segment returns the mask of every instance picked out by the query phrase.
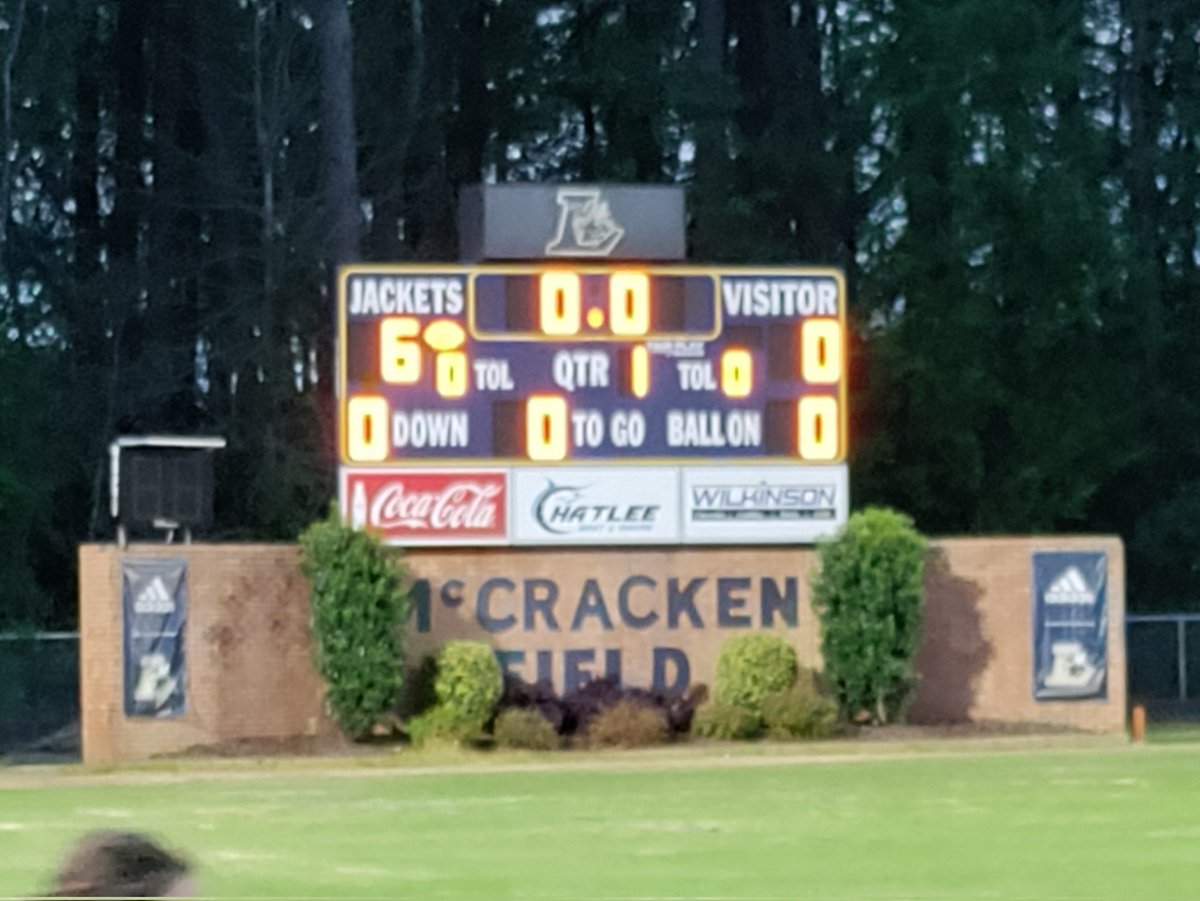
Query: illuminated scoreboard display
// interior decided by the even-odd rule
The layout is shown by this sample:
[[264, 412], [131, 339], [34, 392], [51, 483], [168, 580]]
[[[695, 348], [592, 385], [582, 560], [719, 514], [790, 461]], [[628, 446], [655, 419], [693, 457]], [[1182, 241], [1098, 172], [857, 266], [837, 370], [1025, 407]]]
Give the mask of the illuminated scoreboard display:
[[340, 270], [338, 288], [341, 507], [352, 520], [399, 544], [556, 544], [803, 543], [833, 532], [847, 515], [845, 293], [841, 272], [818, 268], [719, 268], [556, 263], [521, 266], [353, 266]]

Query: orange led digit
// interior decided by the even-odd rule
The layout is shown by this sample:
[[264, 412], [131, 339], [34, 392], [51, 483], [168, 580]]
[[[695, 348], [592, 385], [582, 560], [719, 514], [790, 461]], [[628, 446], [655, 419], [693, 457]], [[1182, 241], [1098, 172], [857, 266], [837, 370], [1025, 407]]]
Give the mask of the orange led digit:
[[797, 422], [799, 455], [803, 460], [822, 461], [830, 461], [836, 459], [839, 451], [838, 444], [838, 431], [839, 425], [837, 399], [827, 396], [812, 396], [803, 398], [799, 401]]
[[650, 385], [649, 358], [649, 352], [645, 345], [638, 345], [633, 347], [630, 356], [630, 391], [634, 397], [643, 398], [648, 394]]
[[733, 398], [747, 397], [751, 392], [753, 380], [752, 358], [749, 351], [742, 349], [732, 348], [724, 351], [721, 360], [721, 387], [726, 396]]
[[609, 283], [609, 312], [610, 326], [614, 335], [628, 336], [645, 335], [649, 329], [650, 306], [649, 276], [639, 272], [616, 272], [611, 275]]
[[539, 280], [539, 323], [542, 332], [547, 335], [568, 336], [577, 334], [580, 330], [581, 316], [581, 285], [579, 276], [573, 273], [564, 271], [543, 272]]
[[529, 459], [537, 461], [559, 461], [565, 459], [568, 449], [568, 430], [569, 420], [566, 400], [561, 396], [535, 395], [528, 398], [526, 405], [526, 449]]
[[420, 343], [411, 339], [420, 334], [420, 322], [412, 317], [388, 317], [381, 320], [379, 330], [380, 352], [380, 374], [384, 381], [390, 384], [412, 385], [420, 380], [422, 351]]
[[375, 396], [356, 396], [350, 398], [347, 407], [347, 454], [352, 462], [379, 462], [387, 459], [389, 451], [388, 424], [389, 412], [386, 398]]
[[460, 351], [447, 351], [436, 355], [435, 362], [435, 386], [439, 395], [448, 398], [457, 398], [465, 395], [467, 386], [467, 361], [466, 354]]
[[802, 374], [805, 381], [814, 384], [834, 384], [842, 377], [842, 339], [840, 322], [833, 319], [809, 319], [803, 323], [801, 333], [801, 354]]

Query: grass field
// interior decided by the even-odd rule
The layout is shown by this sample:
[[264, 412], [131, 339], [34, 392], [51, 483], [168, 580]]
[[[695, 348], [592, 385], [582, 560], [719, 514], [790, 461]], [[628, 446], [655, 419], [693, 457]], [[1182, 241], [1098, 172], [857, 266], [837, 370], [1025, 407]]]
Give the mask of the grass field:
[[29, 769], [0, 771], [0, 894], [19, 895], [41, 890], [64, 845], [82, 830], [99, 826], [151, 830], [191, 853], [202, 866], [202, 891], [212, 896], [462, 899], [770, 898], [881, 901], [888, 899], [1193, 899], [1200, 896], [1200, 745], [1182, 742], [1139, 747], [1077, 739], [1036, 747], [1030, 742], [953, 742], [927, 747], [759, 746], [727, 752], [717, 748], [674, 748], [644, 753], [543, 758], [478, 756], [460, 763], [395, 766], [396, 761], [178, 764], [102, 775]]

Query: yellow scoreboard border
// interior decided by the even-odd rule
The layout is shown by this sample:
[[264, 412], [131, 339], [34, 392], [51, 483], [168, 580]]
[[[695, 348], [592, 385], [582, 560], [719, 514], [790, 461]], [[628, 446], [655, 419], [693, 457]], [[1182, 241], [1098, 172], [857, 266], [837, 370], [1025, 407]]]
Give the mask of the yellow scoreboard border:
[[[762, 266], [742, 265], [720, 266], [656, 265], [640, 266], [635, 262], [585, 263], [574, 265], [568, 260], [522, 264], [468, 265], [403, 263], [399, 264], [347, 264], [338, 267], [336, 278], [337, 346], [337, 375], [335, 385], [338, 421], [338, 464], [361, 470], [393, 471], [407, 466], [413, 469], [505, 467], [524, 468], [608, 466], [764, 466], [797, 465], [817, 467], [845, 465], [850, 444], [848, 406], [850, 371], [849, 337], [847, 327], [848, 296], [843, 269], [825, 266]], [[463, 458], [421, 458], [373, 463], [363, 463], [349, 460], [346, 447], [347, 418], [347, 282], [354, 275], [460, 276], [465, 279], [464, 313], [468, 332], [477, 341], [536, 341], [542, 337], [529, 332], [499, 337], [477, 335], [474, 328], [474, 279], [480, 275], [530, 274], [550, 270], [568, 270], [583, 275], [602, 275], [628, 269], [649, 275], [706, 276], [713, 280], [716, 299], [715, 331], [706, 337], [694, 334], [639, 336], [639, 341], [713, 341], [723, 333], [724, 313], [720, 290], [722, 277], [759, 277], [763, 278], [814, 277], [833, 278], [838, 288], [838, 319], [841, 329], [844, 367], [838, 393], [841, 440], [838, 456], [830, 461], [808, 461], [795, 456], [741, 458], [683, 457], [596, 458], [566, 459], [552, 464], [515, 457]], [[633, 339], [617, 336], [582, 335], [578, 336], [553, 336], [544, 343], [592, 343], [627, 344]]]

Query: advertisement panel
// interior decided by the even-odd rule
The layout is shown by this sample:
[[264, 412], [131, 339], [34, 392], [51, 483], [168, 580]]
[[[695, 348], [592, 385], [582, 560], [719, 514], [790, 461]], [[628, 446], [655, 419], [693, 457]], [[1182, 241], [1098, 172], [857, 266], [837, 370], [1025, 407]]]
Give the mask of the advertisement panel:
[[541, 544], [666, 544], [679, 542], [679, 479], [677, 470], [627, 467], [615, 468], [572, 467], [551, 469], [520, 469], [513, 472], [513, 530], [516, 543]]
[[1107, 652], [1107, 555], [1103, 552], [1035, 552], [1032, 556], [1034, 613], [1033, 618], [1033, 694], [1037, 700], [1106, 698]]
[[682, 530], [684, 543], [810, 543], [816, 539], [831, 536], [847, 521], [849, 507], [847, 466], [822, 467], [689, 467], [682, 470], [683, 505]]
[[178, 717], [186, 710], [185, 634], [187, 619], [187, 564], [185, 560], [165, 558], [122, 559], [124, 689], [124, 713], [130, 717]]
[[340, 502], [353, 527], [374, 530], [386, 543], [399, 545], [507, 543], [509, 535], [507, 520], [507, 473], [502, 470], [432, 470], [408, 471], [342, 469]]

